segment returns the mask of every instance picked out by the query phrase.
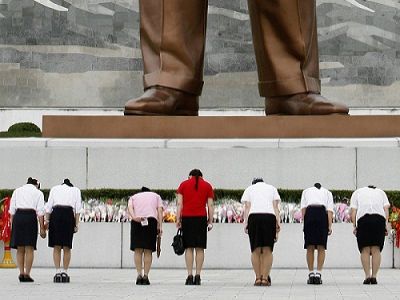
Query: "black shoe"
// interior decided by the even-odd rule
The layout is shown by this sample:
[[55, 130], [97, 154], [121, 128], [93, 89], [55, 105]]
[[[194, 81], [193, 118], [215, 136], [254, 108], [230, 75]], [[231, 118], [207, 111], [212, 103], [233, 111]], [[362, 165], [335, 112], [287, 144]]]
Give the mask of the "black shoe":
[[22, 274], [21, 274], [18, 276], [19, 282], [25, 282], [25, 276]]
[[363, 282], [363, 284], [367, 285], [371, 284], [371, 278], [366, 278]]
[[136, 281], [136, 285], [143, 285], [143, 279], [142, 275], [138, 275]]
[[61, 274], [61, 282], [64, 283], [68, 283], [70, 282], [70, 278], [67, 273], [63, 272]]
[[321, 283], [322, 285], [322, 278], [321, 273], [318, 273], [318, 271], [315, 275], [314, 284], [320, 285]]
[[31, 275], [24, 275], [24, 282], [34, 282], [34, 280], [29, 276]]
[[194, 285], [201, 285], [201, 280], [200, 275], [195, 275], [194, 280]]
[[315, 284], [315, 280], [316, 278], [314, 273], [309, 273], [308, 277], [307, 284]]
[[142, 278], [142, 285], [150, 285], [150, 283], [149, 279], [147, 275], [144, 275]]
[[53, 282], [55, 283], [59, 283], [63, 280], [62, 279], [61, 273], [56, 273], [54, 277], [53, 278]]
[[185, 285], [193, 285], [194, 283], [193, 279], [193, 275], [188, 275], [187, 279], [186, 277]]
[[377, 283], [377, 279], [373, 277], [371, 277], [370, 280], [370, 284], [372, 285], [376, 285]]

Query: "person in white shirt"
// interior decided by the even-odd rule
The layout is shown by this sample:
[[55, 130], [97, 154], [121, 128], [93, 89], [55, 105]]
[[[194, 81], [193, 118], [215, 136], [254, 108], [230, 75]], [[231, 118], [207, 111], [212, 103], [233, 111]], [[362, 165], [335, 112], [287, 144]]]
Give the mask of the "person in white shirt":
[[381, 258], [381, 252], [384, 245], [385, 237], [388, 233], [387, 227], [389, 215], [389, 210], [390, 204], [385, 192], [371, 185], [356, 190], [352, 195], [350, 202], [351, 210], [351, 218], [353, 225], [353, 232], [356, 236], [359, 250], [361, 254], [361, 260], [365, 275], [364, 284], [377, 284], [377, 274], [380, 266]]
[[44, 194], [39, 190], [40, 185], [37, 179], [29, 177], [26, 184], [14, 190], [11, 199], [9, 212], [11, 217], [11, 222], [12, 226], [11, 233], [11, 239], [10, 244], [11, 248], [17, 249], [17, 263], [20, 273], [18, 278], [20, 282], [32, 282], [34, 281], [30, 275], [34, 258], [34, 250], [36, 250], [38, 231], [38, 219], [40, 226], [40, 236], [45, 239], [46, 233], [44, 223]]
[[[322, 270], [325, 259], [325, 252], [327, 248], [327, 241], [328, 237], [332, 232], [333, 210], [333, 196], [331, 192], [323, 187], [322, 187], [320, 183], [315, 183], [314, 186], [306, 189], [302, 192], [301, 201], [301, 209], [303, 217], [304, 229], [304, 249], [307, 249], [306, 258], [309, 271], [309, 277], [307, 281], [308, 284], [322, 284]], [[315, 250], [317, 250], [317, 270], [314, 269], [314, 258]]]
[[[73, 186], [69, 179], [65, 179], [61, 185], [54, 186], [50, 191], [48, 201], [46, 207], [46, 226], [49, 231], [48, 246], [53, 248], [53, 259], [56, 270], [56, 273], [54, 277], [54, 282], [70, 282], [70, 278], [68, 274], [68, 270], [71, 258], [71, 252], [74, 233], [78, 232], [79, 218], [82, 208], [81, 197], [81, 193], [78, 188]], [[61, 249], [63, 253], [63, 270], [61, 270]]]
[[273, 186], [265, 183], [262, 178], [256, 178], [252, 180], [252, 185], [246, 188], [242, 196], [241, 201], [245, 205], [244, 214], [244, 219], [245, 231], [249, 236], [251, 252], [251, 258], [253, 269], [256, 275], [255, 286], [271, 286], [271, 281], [270, 272], [272, 267], [273, 255], [272, 255], [274, 244], [277, 238], [277, 234], [280, 230], [280, 218], [279, 207], [280, 197], [277, 189]]

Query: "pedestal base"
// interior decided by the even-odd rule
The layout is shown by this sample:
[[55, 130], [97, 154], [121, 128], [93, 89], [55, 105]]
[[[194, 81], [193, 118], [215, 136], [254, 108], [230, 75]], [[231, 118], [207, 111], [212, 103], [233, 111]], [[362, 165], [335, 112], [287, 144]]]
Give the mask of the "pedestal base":
[[400, 116], [354, 116], [330, 115], [328, 116], [277, 116], [217, 117], [177, 117], [155, 116], [151, 117], [125, 116], [43, 116], [43, 136], [55, 138], [316, 138], [387, 137], [400, 137]]

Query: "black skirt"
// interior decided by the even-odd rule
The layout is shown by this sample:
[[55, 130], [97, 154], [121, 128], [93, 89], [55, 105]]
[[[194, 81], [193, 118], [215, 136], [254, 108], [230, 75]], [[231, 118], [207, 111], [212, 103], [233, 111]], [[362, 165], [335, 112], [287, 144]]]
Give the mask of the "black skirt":
[[183, 239], [185, 248], [198, 248], [207, 249], [207, 217], [203, 217], [182, 217], [182, 225]]
[[74, 235], [75, 219], [74, 213], [72, 207], [66, 206], [54, 206], [50, 216], [49, 231], [48, 246], [52, 247], [56, 246], [65, 247], [72, 249], [73, 235]]
[[385, 239], [386, 221], [384, 217], [378, 214], [366, 214], [357, 221], [357, 232], [356, 234], [358, 246], [360, 253], [364, 247], [371, 246], [378, 246], [382, 252], [384, 244]]
[[270, 247], [272, 252], [273, 251], [275, 240], [276, 242], [276, 218], [274, 214], [265, 214], [255, 213], [249, 215], [248, 222], [248, 233], [250, 242], [251, 252], [253, 252], [256, 248], [263, 247]]
[[17, 247], [26, 246], [32, 246], [36, 251], [38, 232], [38, 226], [37, 215], [35, 210], [26, 209], [18, 209], [13, 217], [10, 245], [11, 248], [17, 249]]
[[315, 246], [316, 249], [318, 245], [319, 246], [323, 246], [327, 250], [328, 229], [329, 231], [328, 215], [325, 206], [310, 206], [306, 208], [304, 220], [304, 229], [303, 227], [304, 235], [304, 249], [307, 249], [308, 246]]
[[157, 219], [150, 217], [152, 218], [148, 218], [148, 226], [142, 226], [140, 222], [131, 221], [131, 237], [130, 250], [135, 251], [136, 248], [151, 250], [152, 252], [156, 251], [157, 227]]

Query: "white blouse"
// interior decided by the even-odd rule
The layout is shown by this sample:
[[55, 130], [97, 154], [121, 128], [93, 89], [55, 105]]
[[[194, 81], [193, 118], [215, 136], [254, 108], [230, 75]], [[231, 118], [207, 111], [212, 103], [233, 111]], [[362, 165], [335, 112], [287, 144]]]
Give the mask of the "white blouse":
[[319, 189], [315, 187], [311, 187], [306, 189], [302, 192], [301, 201], [301, 209], [305, 208], [310, 205], [320, 205], [325, 206], [326, 210], [331, 211], [333, 212], [334, 208], [333, 200], [333, 196], [331, 192], [325, 188], [322, 187]]
[[60, 205], [61, 206], [69, 206], [73, 208], [75, 214], [81, 213], [82, 208], [81, 195], [81, 191], [76, 187], [71, 187], [65, 184], [61, 184], [63, 185], [58, 185], [51, 188], [49, 195], [48, 201], [46, 205], [46, 213], [51, 213], [54, 206]]
[[363, 187], [353, 192], [350, 202], [350, 207], [357, 210], [356, 215], [356, 219], [357, 221], [362, 217], [367, 214], [378, 214], [386, 218], [384, 207], [391, 207], [386, 194], [383, 190], [376, 188]]
[[250, 202], [251, 204], [250, 208], [249, 215], [253, 213], [264, 213], [275, 214], [273, 206], [273, 201], [281, 201], [279, 194], [277, 190], [274, 186], [267, 184], [264, 182], [259, 182], [252, 185], [245, 189], [241, 199], [242, 203], [246, 202]]
[[35, 186], [31, 184], [26, 184], [14, 190], [11, 198], [10, 205], [9, 214], [14, 215], [17, 209], [31, 209], [35, 210], [38, 216], [43, 216], [45, 211], [44, 202], [44, 196], [42, 192]]

